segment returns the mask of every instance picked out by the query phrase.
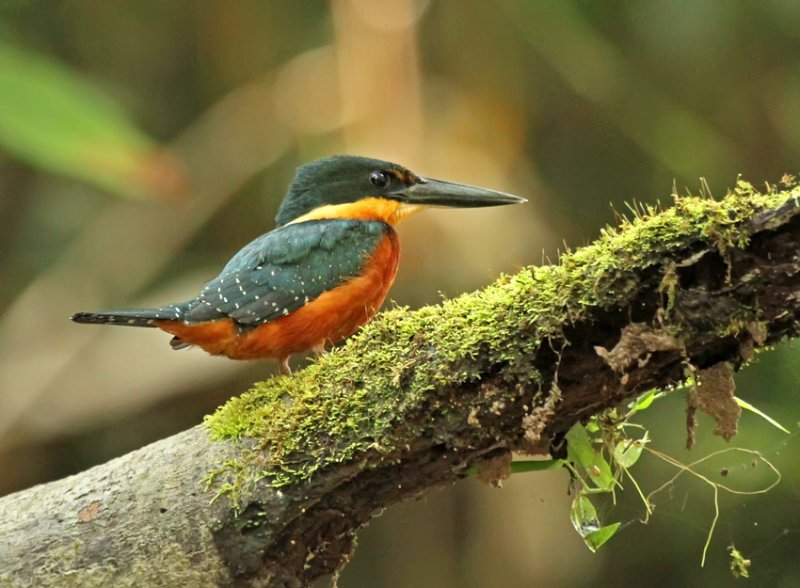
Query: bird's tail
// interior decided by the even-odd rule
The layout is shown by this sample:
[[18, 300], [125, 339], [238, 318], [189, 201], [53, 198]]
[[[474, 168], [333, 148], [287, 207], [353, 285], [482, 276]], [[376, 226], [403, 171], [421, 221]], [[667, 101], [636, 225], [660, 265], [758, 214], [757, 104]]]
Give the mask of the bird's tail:
[[127, 310], [113, 310], [93, 312], [80, 312], [73, 315], [70, 320], [78, 323], [89, 324], [103, 324], [138, 327], [155, 327], [155, 320], [182, 320], [183, 314], [178, 306], [170, 306], [157, 309]]

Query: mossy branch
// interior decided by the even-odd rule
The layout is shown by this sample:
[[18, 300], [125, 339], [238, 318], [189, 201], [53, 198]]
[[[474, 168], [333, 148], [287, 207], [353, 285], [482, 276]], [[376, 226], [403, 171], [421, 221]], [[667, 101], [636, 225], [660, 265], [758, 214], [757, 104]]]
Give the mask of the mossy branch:
[[760, 192], [742, 181], [725, 199], [677, 198], [668, 211], [645, 210], [616, 230], [606, 230], [594, 244], [563, 255], [558, 265], [525, 269], [482, 290], [415, 311], [396, 309], [385, 312], [346, 344], [294, 376], [272, 378], [224, 405], [201, 426], [69, 479], [0, 499], [0, 561], [20, 561], [0, 570], [0, 585], [36, 579], [41, 586], [74, 577], [76, 585], [105, 585], [123, 578], [134, 583], [185, 584], [295, 586], [336, 570], [348, 559], [355, 531], [384, 506], [460, 479], [476, 464], [486, 480], [506, 475], [510, 450], [543, 454], [571, 425], [650, 388], [675, 384], [691, 373], [723, 365], [738, 369], [756, 349], [797, 333], [800, 314], [800, 187]]

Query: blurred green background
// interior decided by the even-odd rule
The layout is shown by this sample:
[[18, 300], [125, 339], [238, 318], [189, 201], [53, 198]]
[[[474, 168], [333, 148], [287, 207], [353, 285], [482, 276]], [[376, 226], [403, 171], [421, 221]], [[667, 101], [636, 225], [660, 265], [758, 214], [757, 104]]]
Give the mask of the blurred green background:
[[[739, 175], [761, 186], [797, 169], [800, 156], [800, 3], [791, 0], [650, 2], [410, 0], [3, 1], [0, 5], [0, 378], [0, 494], [70, 474], [196, 424], [225, 399], [275, 371], [270, 363], [235, 363], [193, 351], [171, 352], [165, 335], [150, 330], [104, 329], [70, 324], [70, 313], [101, 307], [143, 306], [188, 298], [240, 247], [269, 228], [295, 166], [322, 155], [352, 153], [390, 159], [423, 174], [519, 193], [531, 202], [514, 210], [430, 211], [400, 226], [404, 260], [391, 299], [414, 307], [487, 284], [500, 273], [556, 257], [559, 248], [587, 243], [632, 200], [668, 203], [673, 188], [698, 192], [701, 176], [719, 198]], [[658, 496], [655, 517], [646, 527], [638, 522], [645, 512], [631, 489], [599, 509], [606, 521], [623, 521], [623, 530], [596, 555], [588, 552], [568, 522], [567, 474], [563, 472], [515, 476], [499, 491], [470, 480], [416, 502], [393, 507], [361, 533], [358, 550], [339, 582], [342, 587], [731, 586], [726, 546], [733, 542], [752, 561], [751, 585], [800, 586], [800, 442], [747, 413], [732, 444], [759, 449], [784, 473], [780, 486], [764, 496], [720, 496], [722, 511], [705, 568], [698, 565], [713, 511], [713, 493], [686, 475]], [[800, 366], [796, 346], [784, 344], [737, 377], [738, 394], [797, 431]], [[724, 446], [703, 417], [698, 444], [690, 454], [684, 450], [684, 400], [675, 394], [643, 416], [657, 448], [687, 462]], [[769, 480], [767, 469], [730, 454], [709, 469], [730, 469], [726, 483], [740, 489], [757, 489]], [[633, 472], [647, 493], [676, 472], [647, 455]]]

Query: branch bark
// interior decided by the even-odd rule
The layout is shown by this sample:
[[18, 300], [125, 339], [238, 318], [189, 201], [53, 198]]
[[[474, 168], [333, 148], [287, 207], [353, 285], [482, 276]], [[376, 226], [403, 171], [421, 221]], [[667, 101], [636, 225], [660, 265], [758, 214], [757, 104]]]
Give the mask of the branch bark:
[[743, 182], [721, 202], [696, 198], [676, 199], [675, 206], [604, 233], [596, 243], [563, 256], [559, 265], [525, 269], [479, 292], [415, 311], [396, 309], [384, 313], [348, 343], [292, 377], [275, 377], [225, 405], [202, 425], [72, 477], [0, 498], [0, 586], [104, 586], [121, 584], [179, 586], [300, 586], [338, 569], [348, 560], [355, 532], [380, 509], [466, 477], [468, 468], [486, 463], [485, 475], [501, 476], [510, 450], [544, 454], [572, 425], [651, 388], [679, 383], [689, 371], [742, 366], [757, 348], [797, 334], [800, 314], [800, 187], [760, 194]]

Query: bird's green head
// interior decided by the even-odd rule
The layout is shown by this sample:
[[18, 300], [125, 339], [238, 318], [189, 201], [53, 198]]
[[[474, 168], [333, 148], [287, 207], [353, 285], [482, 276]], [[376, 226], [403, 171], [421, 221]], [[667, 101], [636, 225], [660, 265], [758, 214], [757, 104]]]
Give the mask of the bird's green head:
[[364, 157], [340, 155], [321, 159], [299, 167], [276, 217], [278, 226], [318, 218], [375, 218], [391, 222], [425, 206], [481, 207], [526, 202], [523, 198], [491, 190], [421, 177], [398, 164]]

